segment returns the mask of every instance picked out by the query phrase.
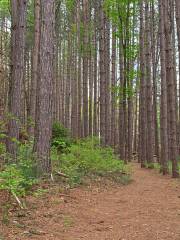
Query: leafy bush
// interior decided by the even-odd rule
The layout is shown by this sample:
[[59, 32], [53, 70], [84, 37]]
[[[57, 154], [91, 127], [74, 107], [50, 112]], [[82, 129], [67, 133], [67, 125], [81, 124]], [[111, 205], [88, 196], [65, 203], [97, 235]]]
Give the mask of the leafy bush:
[[22, 144], [19, 148], [19, 150], [17, 158], [17, 164], [18, 168], [20, 168], [25, 178], [30, 179], [35, 179], [37, 175], [36, 168], [36, 164], [34, 156], [32, 152], [33, 144], [33, 142], [30, 142], [26, 144]]
[[60, 122], [54, 122], [52, 128], [52, 139], [55, 139], [60, 137], [63, 138], [68, 138], [70, 134], [68, 129], [63, 126]]
[[26, 192], [31, 186], [37, 182], [36, 175], [36, 166], [35, 166], [33, 157], [32, 152], [32, 144], [30, 143], [25, 145], [21, 145], [19, 151], [17, 158], [17, 164], [11, 164], [4, 166], [4, 170], [0, 173], [0, 190], [6, 190], [10, 193], [14, 195], [14, 194], [18, 196], [24, 196]]
[[70, 133], [68, 129], [63, 126], [60, 122], [56, 122], [53, 124], [52, 131], [52, 141], [51, 145], [57, 149], [59, 153], [67, 153], [68, 151], [68, 149], [71, 145], [72, 139], [70, 137]]
[[57, 149], [59, 153], [67, 153], [69, 150], [70, 145], [71, 147], [70, 141], [67, 141], [60, 138], [52, 140], [52, 146], [56, 148]]
[[113, 152], [112, 148], [103, 148], [99, 146], [99, 139], [95, 138], [86, 138], [88, 139], [78, 141], [77, 143], [72, 145], [68, 154], [62, 154], [61, 157], [57, 157], [57, 153], [53, 152], [52, 156], [54, 160], [59, 161], [59, 167], [61, 171], [65, 174], [69, 176], [69, 183], [72, 185], [80, 184], [82, 181], [84, 176], [105, 176], [115, 180], [115, 176], [118, 178], [125, 174], [125, 175], [129, 176], [128, 168], [123, 161], [119, 160], [117, 156]]
[[12, 164], [8, 166], [7, 165], [4, 171], [0, 172], [0, 189], [2, 190], [6, 190], [10, 193], [12, 194], [16, 194], [18, 196], [24, 196], [27, 188], [33, 185], [34, 183], [35, 182], [31, 179], [26, 179], [23, 174], [21, 169], [20, 169], [16, 166], [18, 165]]

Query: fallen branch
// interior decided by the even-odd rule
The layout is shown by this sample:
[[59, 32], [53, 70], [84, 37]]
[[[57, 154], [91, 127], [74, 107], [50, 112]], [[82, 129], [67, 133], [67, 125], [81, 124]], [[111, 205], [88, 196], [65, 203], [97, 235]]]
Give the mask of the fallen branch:
[[68, 194], [66, 194], [60, 193], [60, 197], [66, 197], [74, 199], [77, 199], [75, 197]]
[[51, 179], [54, 183], [54, 178], [52, 172], [51, 175]]
[[57, 171], [54, 172], [59, 176], [66, 178], [68, 178], [70, 177], [65, 174], [61, 172]]
[[14, 192], [12, 190], [12, 194], [15, 199], [22, 210], [23, 209], [24, 209], [22, 202], [20, 200]]

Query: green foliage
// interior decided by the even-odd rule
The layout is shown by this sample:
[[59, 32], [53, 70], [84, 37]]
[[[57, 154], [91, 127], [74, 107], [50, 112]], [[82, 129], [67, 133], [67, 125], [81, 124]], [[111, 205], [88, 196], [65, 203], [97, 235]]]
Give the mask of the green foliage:
[[[4, 166], [4, 170], [0, 173], [0, 190], [7, 190], [10, 194], [14, 194], [18, 196], [24, 196], [27, 190], [29, 190], [31, 186], [37, 182], [36, 175], [36, 166], [35, 166], [32, 154], [32, 148], [31, 144], [27, 144], [25, 145], [21, 145], [19, 151], [17, 158], [17, 164], [11, 164]], [[11, 158], [10, 160], [8, 159], [10, 163], [11, 162]]]
[[0, 3], [0, 17], [9, 16], [10, 10], [9, 12], [10, 6], [10, 1], [8, 0], [1, 0]]
[[65, 3], [66, 1], [66, 6], [69, 11], [72, 11], [75, 5], [75, 0], [66, 0]]
[[52, 132], [52, 138], [55, 139], [60, 137], [65, 138], [69, 137], [70, 134], [68, 129], [63, 126], [60, 122], [55, 122], [53, 123]]
[[1, 160], [0, 168], [2, 163], [3, 165], [4, 160], [6, 156], [6, 148], [5, 143], [4, 139], [5, 140], [7, 136], [5, 130], [5, 121], [0, 121], [0, 162]]
[[70, 142], [62, 140], [61, 138], [57, 139], [56, 139], [52, 141], [52, 146], [56, 148], [57, 149], [59, 153], [66, 153], [70, 150], [67, 149], [70, 147]]
[[24, 175], [21, 169], [15, 164], [10, 164], [12, 165], [6, 166], [4, 171], [0, 172], [0, 190], [6, 190], [10, 193], [12, 194], [16, 194], [18, 196], [24, 196], [27, 189], [32, 186], [35, 182], [33, 179], [27, 179]]
[[63, 216], [63, 221], [64, 227], [68, 228], [73, 226], [74, 222], [71, 216]]
[[48, 189], [46, 189], [38, 188], [37, 190], [33, 192], [33, 196], [37, 197], [41, 197], [42, 196], [48, 192]]
[[27, 12], [27, 27], [28, 31], [26, 31], [26, 42], [27, 46], [31, 46], [33, 43], [33, 39], [34, 33], [33, 35], [34, 29], [34, 22], [35, 24], [34, 17], [34, 1], [28, 1]]
[[116, 103], [120, 102], [118, 101], [123, 101], [127, 96], [127, 98], [131, 98], [133, 97], [135, 93], [135, 89], [131, 86], [125, 87], [123, 87], [119, 85], [117, 86], [115, 86], [112, 88], [111, 89], [112, 92], [115, 93], [116, 99]]
[[[172, 173], [172, 161], [169, 161], [168, 164], [168, 168], [170, 173]], [[178, 157], [178, 162], [179, 174], [180, 172], [180, 159]]]
[[19, 152], [17, 158], [18, 166], [21, 170], [23, 174], [23, 175], [26, 179], [30, 179], [31, 180], [36, 178], [36, 165], [34, 157], [32, 153], [32, 150], [33, 144], [34, 143], [30, 142], [26, 144], [22, 144], [19, 149]]
[[147, 163], [145, 164], [147, 168], [152, 169], [156, 169], [160, 171], [161, 167], [162, 166], [158, 163]]
[[59, 158], [55, 152], [52, 153], [52, 158], [57, 161], [60, 161], [59, 166], [60, 170], [69, 177], [69, 184], [72, 186], [82, 183], [83, 177], [87, 176], [91, 177], [92, 176], [107, 176], [115, 179], [115, 175], [121, 179], [122, 173], [128, 174], [128, 169], [125, 165], [123, 161], [119, 160], [117, 156], [113, 152], [112, 148], [103, 148], [99, 146], [99, 138], [88, 138], [84, 140], [80, 140], [75, 144], [70, 147], [70, 152], [67, 154], [62, 154], [59, 160]]
[[53, 125], [52, 130], [52, 143], [51, 145], [57, 149], [59, 153], [64, 153], [68, 152], [68, 149], [71, 145], [72, 139], [70, 138], [70, 134], [69, 130], [64, 127], [61, 123], [57, 122], [56, 121]]
[[[162, 172], [162, 165], [159, 163], [146, 163], [146, 167], [150, 169], [154, 169], [160, 171], [158, 172]], [[171, 173], [172, 173], [172, 162], [170, 161], [168, 161], [168, 172]], [[180, 159], [178, 162], [179, 171], [180, 173]]]
[[[10, 220], [9, 219], [9, 212], [10, 206], [7, 202], [6, 204], [2, 206], [2, 223], [6, 225], [8, 225]], [[1, 232], [0, 235], [0, 240], [2, 239], [2, 240], [5, 238], [1, 238], [2, 236], [1, 237]]]
[[5, 144], [0, 142], [0, 156], [3, 156], [5, 154], [6, 150]]

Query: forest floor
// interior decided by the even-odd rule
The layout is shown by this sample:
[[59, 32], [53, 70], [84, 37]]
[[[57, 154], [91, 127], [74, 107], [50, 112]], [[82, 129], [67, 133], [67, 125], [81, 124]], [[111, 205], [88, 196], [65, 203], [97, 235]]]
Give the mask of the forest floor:
[[28, 197], [28, 210], [25, 212], [13, 212], [8, 226], [0, 224], [0, 239], [9, 240], [27, 240], [32, 239], [43, 240], [78, 240], [82, 239], [87, 240], [174, 240], [180, 240], [180, 182], [169, 177], [162, 176], [154, 170], [140, 169], [139, 164], [132, 164], [133, 172], [133, 180], [130, 184], [125, 186], [109, 185], [104, 183], [100, 184], [93, 184], [89, 186], [84, 186], [68, 191], [63, 194], [53, 189], [39, 197]]

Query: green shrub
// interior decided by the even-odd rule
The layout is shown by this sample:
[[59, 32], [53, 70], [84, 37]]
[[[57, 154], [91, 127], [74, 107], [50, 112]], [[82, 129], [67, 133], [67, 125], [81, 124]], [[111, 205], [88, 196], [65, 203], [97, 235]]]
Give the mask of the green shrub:
[[1, 172], [0, 173], [0, 190], [6, 190], [11, 194], [19, 196], [24, 196], [26, 192], [27, 189], [32, 186], [35, 182], [35, 180], [29, 178], [29, 179], [25, 177], [22, 171], [17, 165], [13, 164], [12, 164], [7, 166], [4, 168], [6, 169]]
[[56, 122], [53, 124], [52, 131], [52, 139], [51, 146], [56, 148], [57, 149], [59, 153], [67, 153], [70, 146], [71, 146], [72, 140], [70, 137], [70, 133], [68, 129], [66, 129], [60, 122]]
[[33, 144], [33, 142], [30, 142], [26, 144], [22, 144], [19, 148], [19, 150], [17, 158], [17, 164], [18, 168], [20, 168], [25, 178], [30, 179], [35, 179], [37, 175], [36, 168], [36, 162], [34, 156], [32, 152]]
[[69, 138], [70, 134], [69, 130], [63, 126], [60, 122], [54, 122], [52, 128], [52, 139], [55, 139], [60, 137], [66, 139], [64, 138]]
[[64, 140], [60, 138], [58, 138], [53, 140], [52, 139], [52, 143], [51, 145], [57, 149], [59, 153], [67, 153], [69, 150], [70, 145], [71, 147], [70, 141]]
[[120, 177], [124, 174], [129, 176], [129, 172], [128, 168], [123, 161], [119, 160], [117, 156], [114, 153], [112, 148], [103, 148], [99, 146], [99, 139], [95, 138], [86, 138], [88, 139], [78, 141], [77, 143], [72, 145], [68, 154], [62, 154], [59, 158], [54, 151], [52, 157], [54, 160], [59, 161], [59, 167], [62, 172], [69, 176], [69, 183], [72, 185], [80, 184], [82, 181], [84, 176], [104, 176], [108, 177], [115, 178], [115, 176]]
[[160, 164], [158, 163], [147, 163], [145, 164], [146, 168], [152, 169], [156, 169], [160, 170]]
[[18, 196], [24, 196], [27, 190], [29, 190], [31, 186], [37, 182], [36, 175], [36, 165], [35, 165], [32, 153], [32, 143], [27, 144], [23, 145], [20, 146], [17, 158], [17, 163], [15, 164], [9, 164], [5, 166], [4, 165], [4, 169], [0, 174], [0, 189], [3, 190], [7, 190], [9, 193], [14, 194]]

